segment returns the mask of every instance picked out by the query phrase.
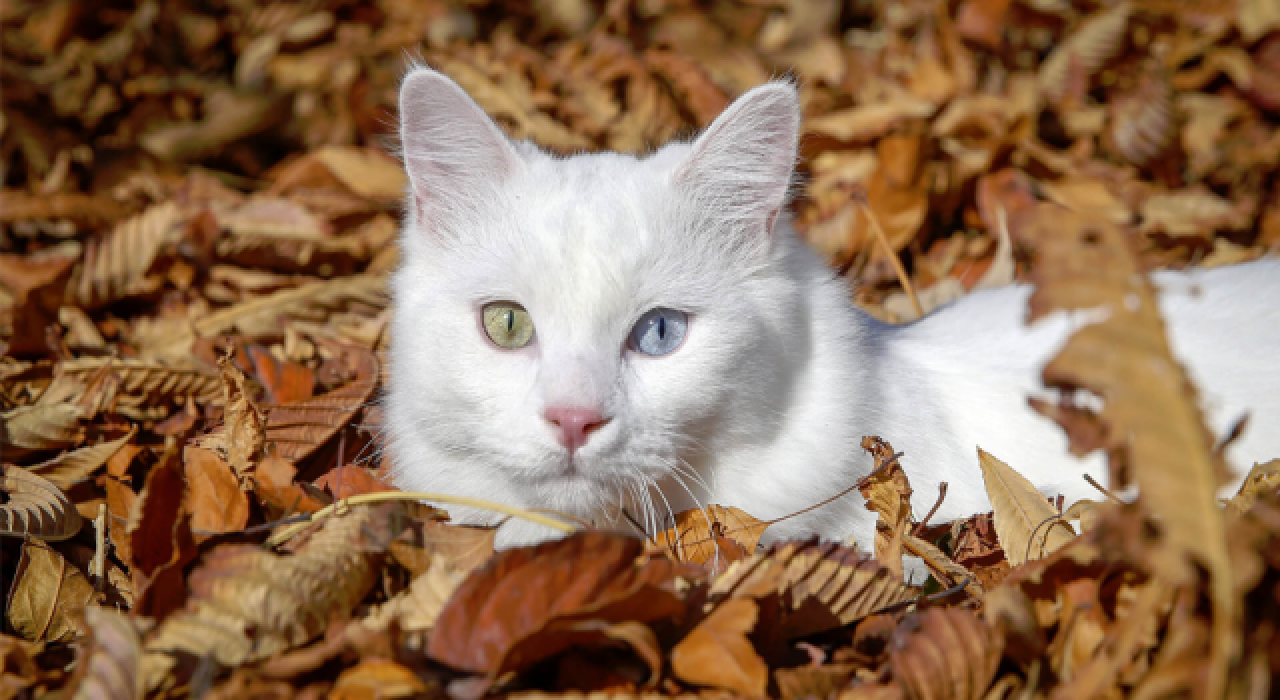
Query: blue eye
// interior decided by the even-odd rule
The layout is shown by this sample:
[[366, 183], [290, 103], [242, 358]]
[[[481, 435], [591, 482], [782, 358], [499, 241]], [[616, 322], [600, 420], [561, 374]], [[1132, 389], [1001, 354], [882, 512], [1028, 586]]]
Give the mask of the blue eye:
[[658, 356], [666, 355], [677, 349], [681, 344], [687, 331], [688, 317], [684, 312], [666, 308], [656, 308], [646, 313], [636, 324], [631, 333], [630, 340], [630, 348], [645, 355]]

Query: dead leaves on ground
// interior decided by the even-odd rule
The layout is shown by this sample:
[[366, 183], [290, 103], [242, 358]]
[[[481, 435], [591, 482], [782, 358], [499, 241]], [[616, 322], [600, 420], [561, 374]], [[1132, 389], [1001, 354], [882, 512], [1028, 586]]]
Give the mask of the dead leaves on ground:
[[[198, 694], [214, 697], [476, 697], [543, 692], [861, 698], [1263, 696], [1276, 689], [1280, 522], [1275, 463], [1256, 466], [1225, 510], [1213, 498], [1221, 470], [1179, 369], [1171, 363], [1143, 271], [1157, 264], [1230, 264], [1280, 247], [1280, 15], [1264, 0], [1207, 3], [967, 0], [943, 3], [470, 1], [182, 4], [17, 0], [0, 10], [5, 92], [0, 128], [0, 415], [3, 479], [8, 632], [0, 640], [0, 694], [61, 692], [75, 697]], [[1107, 450], [1116, 483], [1136, 482], [1142, 495], [1134, 505], [1051, 502], [992, 454], [977, 457], [995, 512], [932, 525], [910, 510], [912, 458], [875, 439], [861, 492], [879, 522], [869, 556], [843, 544], [800, 541], [758, 546], [770, 526], [727, 503], [679, 514], [646, 543], [593, 531], [538, 549], [493, 554], [494, 531], [451, 525], [433, 508], [349, 506], [340, 500], [390, 489], [374, 473], [386, 327], [385, 279], [399, 261], [394, 239], [405, 175], [383, 148], [406, 48], [455, 78], [512, 134], [560, 152], [605, 148], [638, 153], [708, 123], [730, 99], [773, 75], [796, 75], [804, 111], [803, 186], [793, 209], [797, 229], [848, 278], [858, 304], [889, 321], [916, 316], [867, 213], [876, 216], [926, 310], [971, 290], [1028, 276], [1038, 287], [1032, 311], [1109, 306], [1112, 317], [1079, 333], [1045, 372], [1049, 384], [1102, 397], [1101, 413], [1040, 401], [1038, 408], [1065, 425], [1075, 451]], [[274, 524], [334, 505], [337, 513], [281, 553], [259, 547]], [[904, 581], [904, 557], [920, 557], [932, 576], [921, 590]]]

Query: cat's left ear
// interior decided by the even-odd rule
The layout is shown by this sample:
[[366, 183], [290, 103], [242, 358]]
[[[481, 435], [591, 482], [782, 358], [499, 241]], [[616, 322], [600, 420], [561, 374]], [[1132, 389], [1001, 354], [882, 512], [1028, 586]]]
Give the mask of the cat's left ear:
[[692, 195], [701, 208], [715, 211], [734, 225], [755, 229], [762, 228], [771, 232], [778, 212], [785, 204], [796, 157], [798, 136], [801, 118], [796, 88], [790, 82], [776, 81], [756, 87], [745, 93], [726, 109], [695, 142], [690, 154], [674, 173], [673, 181], [676, 186]]

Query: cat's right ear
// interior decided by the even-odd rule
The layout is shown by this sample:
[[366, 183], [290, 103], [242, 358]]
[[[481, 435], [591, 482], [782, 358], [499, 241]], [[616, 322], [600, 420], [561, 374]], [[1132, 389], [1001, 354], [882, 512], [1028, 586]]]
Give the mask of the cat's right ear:
[[404, 160], [420, 222], [429, 217], [431, 212], [465, 205], [468, 201], [509, 176], [519, 165], [520, 159], [511, 144], [497, 126], [465, 91], [447, 76], [425, 67], [417, 67], [408, 74], [401, 85], [399, 97], [401, 142]]

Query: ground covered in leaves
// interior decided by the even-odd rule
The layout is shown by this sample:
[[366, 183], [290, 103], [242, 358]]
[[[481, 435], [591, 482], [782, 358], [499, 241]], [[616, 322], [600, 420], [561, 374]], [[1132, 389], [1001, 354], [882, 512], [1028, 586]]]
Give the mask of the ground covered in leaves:
[[[1156, 265], [1229, 264], [1280, 247], [1280, 7], [1273, 0], [903, 0], [535, 0], [297, 0], [7, 0], [0, 4], [0, 491], [0, 578], [5, 588], [0, 695], [82, 697], [478, 697], [537, 693], [874, 698], [1276, 697], [1280, 686], [1280, 464], [1259, 465], [1227, 504], [1214, 498], [1225, 471], [1150, 304], [1120, 303], [1154, 293], [1139, 273]], [[449, 74], [512, 134], [562, 152], [606, 148], [636, 153], [707, 124], [736, 94], [776, 74], [798, 77], [806, 116], [797, 227], [850, 281], [851, 297], [880, 318], [906, 321], [971, 289], [1021, 277], [1038, 285], [1029, 313], [1109, 304], [1124, 311], [1077, 334], [1044, 373], [1049, 384], [1087, 389], [1107, 400], [1099, 414], [1069, 404], [1037, 406], [1063, 424], [1076, 448], [1108, 451], [1115, 485], [1138, 484], [1136, 504], [1048, 502], [997, 455], [975, 455], [995, 511], [955, 523], [934, 523], [909, 507], [911, 456], [893, 453], [893, 433], [865, 440], [867, 477], [855, 486], [881, 521], [871, 556], [836, 542], [756, 543], [768, 526], [727, 504], [682, 516], [648, 540], [589, 530], [551, 544], [492, 555], [492, 531], [449, 525], [445, 510], [399, 499], [378, 477], [377, 440], [386, 301], [404, 175], [386, 152], [406, 51]], [[904, 554], [923, 558], [932, 575], [922, 588], [902, 581]]]

